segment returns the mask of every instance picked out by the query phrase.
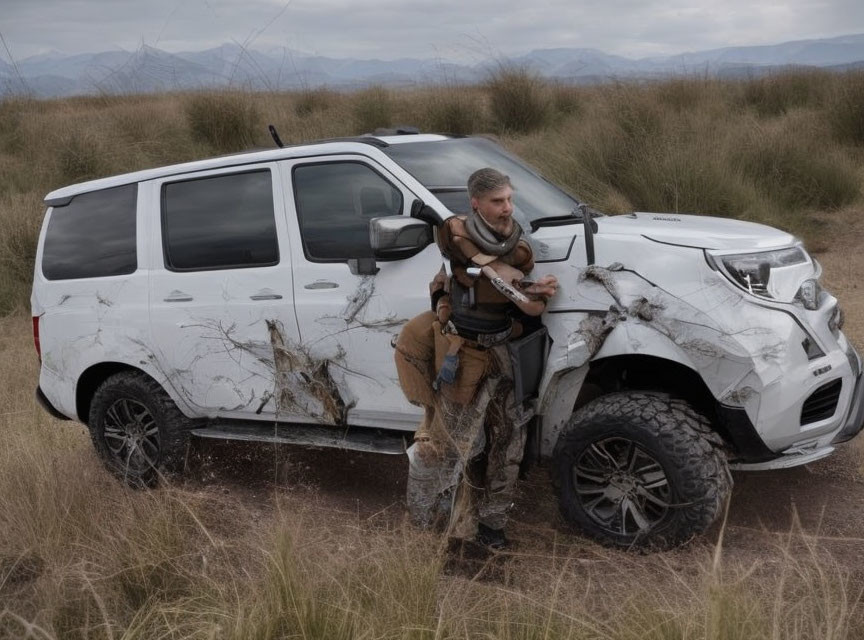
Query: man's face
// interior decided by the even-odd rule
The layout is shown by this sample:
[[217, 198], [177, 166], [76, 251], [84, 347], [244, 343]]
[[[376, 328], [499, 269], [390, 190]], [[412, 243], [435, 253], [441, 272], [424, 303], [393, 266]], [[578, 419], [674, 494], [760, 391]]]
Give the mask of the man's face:
[[512, 195], [513, 191], [510, 186], [506, 185], [493, 191], [488, 192], [478, 197], [471, 197], [472, 208], [478, 211], [491, 228], [501, 235], [509, 235], [513, 229], [512, 212], [513, 214]]

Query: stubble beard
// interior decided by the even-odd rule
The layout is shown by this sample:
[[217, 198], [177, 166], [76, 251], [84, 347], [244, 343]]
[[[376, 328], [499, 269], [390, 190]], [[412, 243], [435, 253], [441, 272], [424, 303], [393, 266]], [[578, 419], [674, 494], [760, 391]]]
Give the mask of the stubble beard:
[[491, 229], [498, 234], [505, 237], [512, 233], [513, 229], [513, 221], [512, 214], [506, 218], [506, 219], [493, 224], [488, 220], [487, 216], [478, 210], [481, 218], [486, 224]]

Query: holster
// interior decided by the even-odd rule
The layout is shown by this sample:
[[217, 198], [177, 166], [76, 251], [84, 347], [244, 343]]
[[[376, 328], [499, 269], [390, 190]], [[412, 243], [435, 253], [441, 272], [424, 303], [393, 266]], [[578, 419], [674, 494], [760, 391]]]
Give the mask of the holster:
[[525, 401], [537, 397], [541, 380], [545, 369], [545, 363], [551, 347], [551, 340], [545, 327], [541, 326], [525, 336], [507, 343], [508, 350], [513, 370], [515, 401], [520, 404]]

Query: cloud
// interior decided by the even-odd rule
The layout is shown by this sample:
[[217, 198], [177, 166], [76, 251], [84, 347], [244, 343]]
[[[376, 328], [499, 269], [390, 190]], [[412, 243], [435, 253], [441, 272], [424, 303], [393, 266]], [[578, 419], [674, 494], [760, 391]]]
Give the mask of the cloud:
[[333, 57], [418, 58], [440, 57], [468, 61], [524, 52], [535, 48], [584, 47], [634, 57], [752, 44], [762, 44], [864, 31], [864, 4], [858, 0], [790, 0], [782, 2], [754, 2], [750, 0], [582, 0], [473, 0], [439, 0], [434, 4], [426, 0], [299, 0], [147, 0], [3, 0], [0, 29], [16, 58], [54, 49], [70, 53], [121, 48], [134, 49], [143, 43], [173, 51], [199, 50], [231, 41], [260, 48], [282, 46]]

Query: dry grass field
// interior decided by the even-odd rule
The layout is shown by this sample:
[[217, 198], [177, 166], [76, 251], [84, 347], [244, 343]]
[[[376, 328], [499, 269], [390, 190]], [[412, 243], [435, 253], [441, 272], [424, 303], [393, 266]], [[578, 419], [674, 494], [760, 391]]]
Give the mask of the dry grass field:
[[406, 523], [403, 496], [407, 463], [404, 458], [254, 445], [196, 444], [185, 477], [152, 492], [127, 489], [101, 468], [83, 425], [52, 420], [32, 400], [38, 371], [26, 307], [41, 197], [52, 188], [88, 178], [266, 144], [266, 122], [275, 122], [285, 142], [358, 133], [399, 122], [461, 133], [493, 130], [506, 145], [601, 209], [618, 212], [636, 209], [696, 211], [767, 221], [804, 236], [825, 269], [825, 282], [847, 311], [847, 335], [864, 348], [862, 159], [864, 154], [864, 76], [792, 75], [735, 83], [691, 78], [650, 85], [579, 88], [544, 85], [525, 74], [510, 72], [471, 89], [370, 90], [353, 94], [318, 91], [277, 95], [207, 94], [0, 102], [0, 312], [0, 579], [0, 638], [373, 638], [636, 639], [864, 638], [864, 441], [854, 441], [830, 458], [800, 469], [735, 475], [736, 485], [725, 523], [681, 550], [645, 555], [610, 551], [580, 538], [562, 524], [545, 470], [533, 469], [521, 486], [512, 526], [513, 550], [483, 558], [449, 555], [439, 537], [414, 531]]

